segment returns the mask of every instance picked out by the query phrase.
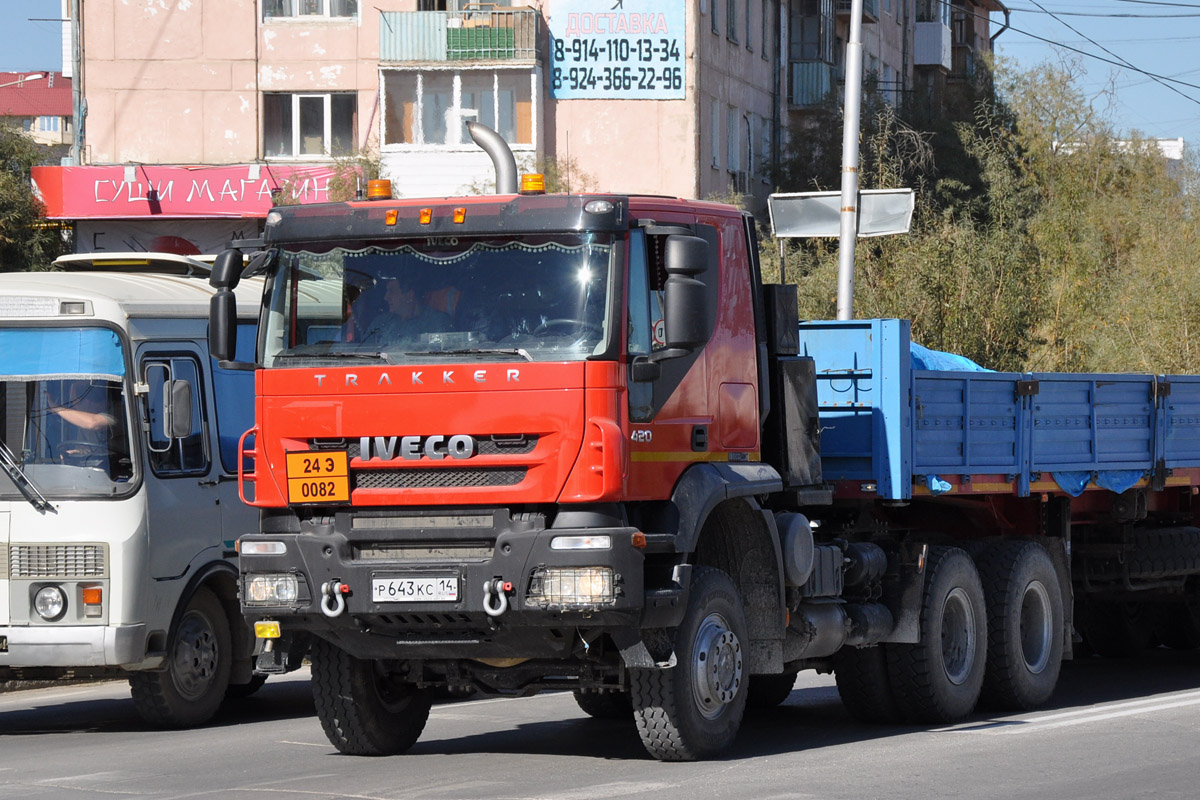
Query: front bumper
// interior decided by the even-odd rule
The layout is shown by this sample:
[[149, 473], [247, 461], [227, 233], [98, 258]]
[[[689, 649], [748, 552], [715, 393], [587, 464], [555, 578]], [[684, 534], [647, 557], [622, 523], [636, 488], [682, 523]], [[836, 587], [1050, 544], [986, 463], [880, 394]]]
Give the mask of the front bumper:
[[0, 638], [7, 642], [7, 650], [0, 650], [0, 672], [6, 668], [58, 668], [80, 670], [117, 667], [126, 669], [145, 668], [156, 666], [146, 661], [146, 630], [144, 624], [119, 626], [20, 626], [0, 627]]
[[[361, 524], [342, 514], [324, 524], [304, 524], [302, 532], [269, 532], [243, 537], [240, 563], [243, 585], [242, 610], [250, 622], [270, 618], [281, 622], [284, 631], [307, 631], [331, 640], [359, 658], [564, 658], [580, 645], [581, 636], [592, 640], [605, 631], [637, 631], [645, 608], [643, 551], [633, 545], [634, 527], [545, 528], [538, 522], [492, 511], [486, 528], [424, 528], [417, 522]], [[549, 605], [530, 593], [532, 579], [542, 568], [611, 568], [614, 594], [610, 602], [575, 606]], [[375, 602], [371, 597], [374, 579], [451, 577], [458, 585], [456, 601]], [[300, 597], [289, 607], [248, 604], [245, 581], [257, 574], [296, 574]], [[563, 536], [609, 536], [612, 546], [603, 550], [554, 550], [550, 541]], [[333, 617], [321, 611], [322, 585], [336, 582], [350, 589], [342, 595], [345, 610]], [[497, 616], [486, 613], [485, 602], [495, 610], [498, 598], [484, 587], [497, 581], [511, 584], [505, 611]], [[279, 542], [287, 549], [280, 555], [246, 555], [246, 545], [255, 542]]]

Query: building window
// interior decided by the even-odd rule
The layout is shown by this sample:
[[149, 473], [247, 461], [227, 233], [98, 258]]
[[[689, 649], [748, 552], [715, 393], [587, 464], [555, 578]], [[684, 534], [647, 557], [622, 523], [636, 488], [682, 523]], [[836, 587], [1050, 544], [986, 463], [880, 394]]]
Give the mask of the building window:
[[764, 119], [760, 131], [760, 135], [761, 139], [759, 151], [759, 173], [766, 182], [770, 176], [771, 166], [772, 125], [769, 119]]
[[38, 119], [38, 130], [44, 132], [58, 132], [60, 129], [60, 118], [56, 116], [40, 116]]
[[940, 0], [917, 0], [916, 17], [916, 22], [940, 22], [947, 27], [951, 27], [952, 10], [951, 3]]
[[312, 94], [290, 93], [269, 93], [263, 95], [263, 154], [269, 158], [339, 157], [351, 155], [355, 148], [357, 95], [352, 93]]
[[[751, 0], [746, 0], [745, 11], [745, 45], [748, 50], [753, 51], [751, 31], [752, 29], [752, 17]], [[767, 0], [760, 0], [764, 5]]]
[[741, 168], [739, 142], [740, 137], [739, 128], [739, 116], [737, 108], [728, 107], [726, 118], [726, 165], [728, 170], [735, 172]]
[[711, 167], [720, 169], [720, 134], [721, 120], [720, 107], [716, 99], [711, 99], [710, 104], [711, 150]]
[[477, 121], [495, 130], [510, 144], [533, 145], [533, 76], [527, 71], [466, 70], [462, 71], [415, 71], [385, 70], [383, 74], [384, 90], [384, 144], [413, 145], [460, 145], [471, 141], [464, 127], [466, 122]]
[[790, 28], [790, 61], [819, 61], [827, 63], [833, 63], [834, 18], [831, 0], [800, 0], [792, 5], [792, 18]]
[[726, 0], [726, 9], [727, 37], [730, 42], [738, 43], [737, 30], [737, 0]]
[[769, 60], [769, 28], [770, 4], [769, 0], [762, 0], [761, 7], [761, 29], [760, 34], [761, 50], [761, 57], [765, 60]]
[[[711, 29], [714, 34], [719, 32], [719, 4], [720, 0], [712, 0], [713, 4], [711, 18]], [[726, 0], [727, 3], [733, 0]]]
[[358, 0], [263, 0], [263, 19], [282, 18], [315, 18], [319, 17], [346, 18], [356, 17], [358, 12]]

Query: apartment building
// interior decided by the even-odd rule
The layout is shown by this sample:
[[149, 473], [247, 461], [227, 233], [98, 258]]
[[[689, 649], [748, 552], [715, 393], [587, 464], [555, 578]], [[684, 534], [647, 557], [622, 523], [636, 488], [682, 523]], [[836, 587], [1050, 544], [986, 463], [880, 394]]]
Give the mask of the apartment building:
[[0, 124], [6, 124], [22, 131], [37, 143], [53, 147], [69, 144], [72, 134], [72, 98], [71, 81], [59, 71], [26, 71], [17, 72], [0, 72]]
[[[837, 89], [849, 17], [849, 0], [505, 0], [505, 4], [459, 0], [167, 0], [153, 3], [86, 0], [78, 23], [82, 54], [77, 76], [87, 105], [80, 165], [39, 169], [34, 177], [53, 218], [76, 221], [78, 250], [150, 248], [165, 227], [203, 253], [217, 249], [231, 238], [253, 235], [272, 203], [324, 201], [337, 161], [362, 153], [375, 154], [398, 196], [436, 196], [483, 190], [492, 180], [491, 163], [465, 134], [465, 121], [476, 120], [499, 130], [524, 165], [550, 158], [578, 188], [589, 188], [695, 197], [745, 195], [753, 208], [765, 204], [772, 157], [794, 115]], [[920, 0], [865, 0], [866, 63], [894, 93], [911, 90], [923, 52], [917, 44]]]

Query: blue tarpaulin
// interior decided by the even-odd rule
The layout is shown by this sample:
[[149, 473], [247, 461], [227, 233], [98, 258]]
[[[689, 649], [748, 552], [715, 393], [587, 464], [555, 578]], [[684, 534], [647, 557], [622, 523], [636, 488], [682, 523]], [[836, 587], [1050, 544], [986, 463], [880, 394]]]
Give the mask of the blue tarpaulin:
[[103, 379], [121, 381], [125, 373], [125, 361], [120, 338], [114, 330], [96, 327], [56, 328], [8, 329], [0, 328], [0, 378], [15, 380], [70, 378]]
[[966, 357], [953, 353], [932, 350], [912, 341], [910, 347], [912, 368], [918, 370], [953, 371], [977, 371], [988, 372], [992, 371], [981, 366]]

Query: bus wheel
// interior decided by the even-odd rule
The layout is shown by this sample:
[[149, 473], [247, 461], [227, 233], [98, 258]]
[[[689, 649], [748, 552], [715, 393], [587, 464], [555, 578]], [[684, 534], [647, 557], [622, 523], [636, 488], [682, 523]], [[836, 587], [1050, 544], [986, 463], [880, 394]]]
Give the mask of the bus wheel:
[[317, 713], [328, 739], [342, 754], [379, 756], [404, 753], [417, 741], [428, 719], [432, 701], [431, 693], [383, 671], [377, 661], [355, 658], [330, 642], [319, 638], [314, 640], [310, 653], [313, 694]]
[[170, 639], [165, 670], [133, 673], [130, 678], [131, 693], [138, 713], [146, 721], [154, 725], [168, 727], [184, 727], [202, 724], [214, 715], [223, 701], [228, 684], [232, 662], [232, 651], [229, 625], [222, 605], [210, 590], [200, 587], [192, 596]]
[[898, 705], [908, 719], [926, 723], [949, 723], [959, 721], [973, 711], [980, 694], [984, 675], [987, 649], [987, 620], [982, 585], [973, 561], [963, 550], [951, 547], [930, 547], [919, 623], [920, 641], [915, 644], [888, 644], [888, 671]]
[[977, 563], [984, 582], [988, 616], [989, 645], [982, 699], [986, 706], [1002, 710], [1026, 710], [1036, 708], [1047, 701], [1055, 689], [1062, 660], [1064, 618], [1061, 591], [1056, 571], [1045, 549], [1034, 541], [1009, 541], [993, 545], [981, 552]]
[[631, 669], [631, 697], [638, 730], [646, 750], [657, 759], [667, 761], [688, 761], [716, 756], [734, 741], [745, 711], [749, 675], [745, 650], [748, 640], [742, 601], [734, 584], [723, 571], [707, 567], [694, 568], [686, 613], [675, 634], [674, 648], [678, 663], [669, 669]]

